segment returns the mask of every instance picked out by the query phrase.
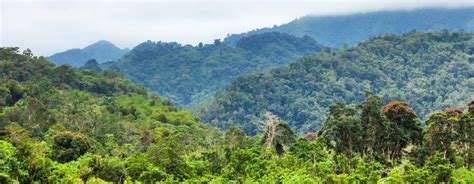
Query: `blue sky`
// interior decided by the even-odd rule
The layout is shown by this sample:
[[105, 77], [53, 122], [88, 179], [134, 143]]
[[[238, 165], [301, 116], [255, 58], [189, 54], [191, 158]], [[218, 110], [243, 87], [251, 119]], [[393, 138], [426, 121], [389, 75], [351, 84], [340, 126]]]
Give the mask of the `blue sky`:
[[229, 33], [236, 33], [245, 32], [257, 28], [267, 27], [288, 22], [298, 17], [310, 14], [315, 15], [329, 15], [346, 14], [384, 10], [413, 9], [427, 7], [452, 7], [474, 6], [474, 0], [461, 1], [439, 0], [435, 1], [403, 0], [337, 0], [291, 1], [287, 0], [273, 1], [264, 0], [256, 1], [247, 0], [241, 1], [224, 0], [204, 1], [153, 1], [141, 0], [137, 1], [123, 0], [103, 0], [99, 1], [85, 0], [60, 1], [30, 0], [0, 0], [0, 46], [15, 46], [32, 49], [34, 54], [47, 56], [71, 48], [81, 48], [99, 40], [109, 40], [118, 46], [131, 48], [137, 44], [147, 40], [160, 41], [174, 41], [185, 44], [209, 43], [218, 38], [223, 38]]

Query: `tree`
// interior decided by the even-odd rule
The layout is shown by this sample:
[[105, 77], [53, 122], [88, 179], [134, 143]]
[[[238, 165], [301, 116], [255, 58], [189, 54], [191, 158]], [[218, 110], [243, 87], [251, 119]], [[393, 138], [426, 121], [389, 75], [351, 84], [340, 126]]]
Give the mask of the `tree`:
[[102, 72], [102, 69], [101, 69], [99, 64], [98, 64], [97, 60], [93, 59], [91, 59], [87, 61], [81, 68], [82, 69], [88, 70], [93, 72], [98, 73]]
[[451, 180], [452, 173], [454, 169], [453, 163], [452, 165], [449, 160], [445, 158], [442, 154], [434, 154], [428, 158], [424, 167], [431, 171], [430, 179], [432, 177], [432, 181], [436, 183], [449, 183]]
[[184, 157], [186, 153], [187, 149], [186, 141], [185, 137], [189, 135], [183, 133], [169, 129], [158, 129], [155, 134], [153, 138], [153, 143], [147, 151], [147, 156], [152, 163], [165, 171], [165, 173], [174, 176], [178, 180], [183, 180], [189, 178], [188, 167], [185, 163]]
[[337, 103], [330, 107], [329, 114], [328, 118], [319, 132], [319, 135], [329, 140], [330, 145], [334, 147], [336, 152], [344, 155], [351, 159], [354, 152], [362, 152], [363, 148], [362, 139], [363, 134], [361, 128], [361, 123], [359, 118], [356, 114], [357, 110], [352, 107], [349, 107], [342, 103]]
[[10, 106], [14, 105], [14, 104], [22, 98], [23, 98], [26, 91], [25, 87], [18, 82], [18, 81], [10, 79], [11, 80], [7, 80], [4, 84], [5, 85], [4, 89], [4, 93], [1, 94], [4, 100], [5, 105]]
[[410, 145], [417, 145], [421, 143], [422, 139], [422, 128], [417, 116], [413, 109], [409, 107], [408, 103], [395, 100], [389, 103], [382, 108], [382, 113], [388, 118], [389, 122], [389, 129], [391, 133], [391, 140], [388, 151], [390, 152], [389, 157], [392, 160], [398, 161], [402, 156], [402, 149], [403, 149]]
[[215, 39], [214, 42], [215, 47], [216, 46], [220, 45], [221, 41], [220, 39]]
[[33, 136], [38, 136], [36, 137], [42, 136], [45, 131], [52, 125], [55, 120], [47, 106], [43, 102], [36, 98], [27, 97], [17, 102], [13, 107], [6, 108], [4, 111], [4, 115], [3, 120], [7, 123], [17, 123], [25, 127], [29, 127], [30, 130]]
[[451, 146], [454, 141], [455, 135], [454, 129], [457, 123], [457, 118], [452, 116], [445, 112], [438, 112], [431, 115], [426, 122], [427, 127], [428, 126], [425, 137], [425, 141], [424, 145], [428, 148], [429, 153], [433, 154], [436, 152], [443, 152], [442, 156], [445, 158], [449, 157], [452, 158], [454, 157], [454, 151]]
[[322, 137], [318, 137], [314, 140], [308, 141], [308, 140], [301, 138], [297, 141], [291, 146], [291, 153], [302, 160], [299, 162], [311, 162], [311, 171], [310, 173], [314, 176], [316, 176], [324, 178], [328, 171], [332, 170], [332, 167], [327, 167], [327, 163], [332, 161], [330, 157], [330, 150], [327, 149], [327, 145], [325, 139]]
[[0, 175], [5, 174], [5, 175], [3, 179], [1, 175], [0, 177], [0, 181], [4, 180], [8, 181], [10, 180], [19, 181], [23, 181], [28, 177], [28, 173], [21, 162], [21, 159], [19, 159], [19, 153], [16, 147], [13, 146], [13, 145], [6, 141], [0, 140]]
[[64, 132], [60, 132], [56, 134], [53, 138], [52, 148], [53, 150], [53, 158], [62, 163], [68, 162], [76, 159], [88, 152], [90, 148], [90, 144], [86, 137], [83, 134], [70, 132], [65, 130]]
[[264, 132], [263, 147], [264, 145], [265, 154], [274, 150], [281, 156], [284, 152], [286, 147], [290, 146], [294, 140], [294, 134], [293, 132], [286, 122], [283, 121], [276, 116], [269, 112], [267, 112], [265, 116], [267, 117], [263, 128]]
[[427, 149], [430, 155], [433, 155], [434, 153], [441, 152], [444, 158], [449, 158], [453, 163], [456, 155], [460, 155], [464, 161], [466, 166], [470, 166], [474, 159], [472, 158], [473, 152], [472, 146], [473, 148], [474, 123], [473, 119], [469, 112], [469, 111], [464, 112], [460, 109], [449, 108], [441, 112], [437, 112], [430, 115], [425, 124], [428, 126], [424, 136], [424, 145]]
[[460, 154], [460, 155], [464, 157], [465, 163], [467, 167], [472, 168], [474, 165], [474, 100], [472, 100], [468, 102], [468, 108], [467, 112], [463, 112], [460, 117], [456, 128], [457, 136], [457, 147]]
[[32, 51], [28, 48], [25, 50], [24, 50], [22, 54], [26, 56], [32, 57], [33, 55]]
[[382, 104], [382, 99], [377, 96], [373, 96], [369, 93], [366, 94], [366, 99], [359, 107], [361, 111], [361, 115], [362, 129], [364, 132], [364, 136], [363, 140], [365, 140], [364, 144], [365, 148], [364, 152], [367, 156], [369, 161], [375, 157], [379, 156], [384, 148], [385, 144], [384, 133], [385, 135], [387, 130], [386, 126], [386, 119], [380, 111]]
[[246, 136], [245, 138], [245, 133], [239, 128], [235, 126], [231, 126], [225, 133], [224, 138], [225, 141], [227, 146], [232, 150], [235, 150], [241, 147], [244, 143]]

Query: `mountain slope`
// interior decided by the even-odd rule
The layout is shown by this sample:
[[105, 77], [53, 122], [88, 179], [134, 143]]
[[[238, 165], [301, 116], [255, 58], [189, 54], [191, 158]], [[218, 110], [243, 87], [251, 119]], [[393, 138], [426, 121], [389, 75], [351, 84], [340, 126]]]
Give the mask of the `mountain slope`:
[[118, 59], [128, 52], [128, 49], [121, 49], [109, 42], [104, 40], [101, 40], [82, 49], [71, 49], [63, 52], [57, 53], [47, 58], [57, 65], [61, 65], [68, 64], [72, 66], [78, 67], [84, 65], [88, 60], [92, 59], [96, 59], [100, 63], [111, 61]]
[[320, 43], [326, 46], [338, 48], [342, 48], [345, 44], [354, 45], [371, 37], [386, 33], [401, 34], [415, 29], [419, 31], [431, 31], [444, 29], [474, 31], [474, 8], [470, 7], [468, 8], [446, 9], [421, 9], [406, 11], [387, 11], [348, 15], [332, 16], [306, 16], [282, 25], [269, 28], [258, 29], [247, 33], [231, 35], [225, 39], [226, 42], [235, 43], [243, 37], [264, 32], [274, 31], [288, 33], [297, 36], [310, 36]]
[[[83, 183], [89, 178], [97, 178], [117, 182], [124, 181], [125, 176], [138, 180], [141, 173], [158, 172], [149, 178], [139, 178], [149, 183], [168, 177], [181, 180], [185, 174], [183, 159], [184, 155], [206, 146], [205, 136], [217, 135], [215, 130], [198, 121], [198, 119], [188, 111], [177, 109], [169, 101], [157, 96], [148, 94], [144, 88], [133, 84], [116, 74], [106, 71], [99, 75], [94, 72], [79, 70], [66, 65], [56, 67], [43, 57], [35, 57], [27, 52], [20, 54], [17, 48], [0, 48], [0, 154], [0, 183]], [[136, 170], [129, 163], [138, 157], [148, 164], [145, 168], [139, 160], [140, 169]], [[159, 159], [151, 158], [158, 153]], [[124, 169], [127, 162], [128, 169]]]
[[[253, 137], [246, 136], [240, 128], [232, 127], [224, 134], [202, 123], [188, 111], [177, 109], [168, 101], [154, 95], [150, 95], [142, 88], [132, 84], [116, 74], [106, 71], [99, 75], [94, 72], [76, 69], [66, 65], [56, 67], [43, 57], [34, 57], [28, 49], [20, 54], [17, 48], [0, 48], [0, 183], [240, 183], [406, 183], [415, 181], [419, 183], [473, 183], [474, 167], [473, 151], [474, 143], [474, 101], [468, 101], [468, 110], [449, 109], [433, 113], [425, 123], [427, 127], [423, 130], [419, 118], [407, 103], [395, 100], [384, 106], [381, 99], [376, 96], [367, 96], [363, 103], [347, 105], [340, 102], [332, 106], [321, 131], [297, 137], [287, 123], [269, 112], [261, 125], [267, 128], [261, 135]], [[95, 60], [89, 60], [87, 70], [94, 69], [99, 65]], [[459, 44], [455, 47], [473, 50], [471, 46]], [[454, 40], [466, 40], [463, 36], [448, 38]]]
[[391, 99], [398, 99], [406, 101], [418, 112], [420, 117], [425, 117], [429, 112], [425, 109], [441, 110], [447, 107], [456, 106], [461, 107], [465, 101], [473, 98], [474, 78], [474, 37], [474, 33], [451, 32], [444, 31], [433, 33], [410, 32], [401, 36], [387, 35], [373, 38], [352, 48], [336, 52], [327, 51], [308, 56], [289, 66], [276, 69], [269, 72], [252, 74], [237, 78], [207, 106], [201, 109], [204, 121], [223, 128], [227, 127], [232, 123], [236, 123], [243, 127], [247, 133], [253, 134], [258, 131], [255, 124], [259, 122], [265, 112], [269, 111], [285, 120], [300, 133], [317, 130], [326, 116], [326, 109], [332, 104], [338, 101], [349, 103], [360, 102], [364, 97], [365, 91], [371, 91], [382, 96], [384, 100]]
[[235, 47], [216, 40], [214, 44], [199, 45], [194, 47], [189, 45], [182, 45], [175, 43], [170, 43], [154, 42], [148, 41], [137, 46], [132, 51], [116, 62], [105, 64], [104, 67], [120, 72], [133, 81], [142, 84], [152, 90], [163, 96], [171, 99], [182, 107], [193, 108], [213, 97], [214, 93], [224, 87], [231, 80], [238, 76], [249, 72], [258, 71], [263, 71], [290, 63], [298, 57], [321, 50], [321, 46], [311, 38], [307, 37], [298, 38], [287, 34], [274, 32], [270, 32], [262, 34], [249, 36], [238, 42]]

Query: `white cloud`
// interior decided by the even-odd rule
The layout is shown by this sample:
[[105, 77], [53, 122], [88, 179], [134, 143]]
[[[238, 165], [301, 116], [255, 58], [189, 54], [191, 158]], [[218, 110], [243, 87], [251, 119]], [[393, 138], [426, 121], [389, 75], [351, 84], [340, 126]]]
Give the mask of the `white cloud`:
[[409, 9], [423, 7], [444, 7], [473, 6], [473, 1], [418, 1], [414, 0], [394, 1], [356, 0], [310, 1], [254, 1], [230, 1], [218, 0], [202, 2], [198, 1], [150, 1], [146, 0], [136, 1], [117, 0], [87, 1], [43, 1], [39, 0], [19, 1], [3, 0], [0, 4], [0, 46], [18, 46], [22, 48], [31, 48], [35, 54], [48, 55], [71, 48], [80, 48], [101, 39], [109, 40], [121, 47], [132, 47], [141, 42], [148, 40], [175, 41], [185, 44], [196, 44], [200, 42], [210, 42], [217, 38], [223, 38], [229, 33], [239, 33], [258, 28], [271, 26], [288, 22], [294, 19], [308, 14], [323, 15], [343, 14], [381, 10], [402, 9]]

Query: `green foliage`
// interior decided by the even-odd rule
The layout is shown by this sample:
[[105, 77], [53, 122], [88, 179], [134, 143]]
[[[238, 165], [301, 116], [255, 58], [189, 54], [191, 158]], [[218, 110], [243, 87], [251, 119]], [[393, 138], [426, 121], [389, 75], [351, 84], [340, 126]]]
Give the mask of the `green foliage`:
[[28, 173], [23, 166], [19, 157], [19, 153], [17, 149], [11, 144], [8, 142], [0, 140], [0, 175], [2, 175], [0, 180], [11, 182], [21, 180], [28, 176]]
[[44, 58], [19, 53], [18, 48], [0, 48], [0, 91], [0, 139], [1, 144], [0, 155], [1, 181], [28, 183], [70, 183], [111, 181], [120, 183], [126, 180], [149, 182], [168, 180], [183, 180], [188, 177], [185, 156], [199, 148], [205, 148], [210, 144], [206, 136], [218, 135], [217, 131], [200, 123], [196, 117], [187, 111], [176, 109], [169, 101], [153, 95], [148, 95], [144, 88], [132, 84], [118, 75], [109, 71], [98, 74], [89, 71], [79, 70], [66, 66], [55, 67]]
[[253, 30], [249, 32], [240, 34], [233, 34], [225, 38], [225, 42], [235, 43], [247, 36], [277, 31], [278, 32], [286, 33], [297, 36], [309, 36], [326, 46], [340, 48], [348, 47], [346, 45], [354, 45], [373, 36], [389, 33], [396, 34], [402, 34], [410, 31], [414, 29], [421, 31], [432, 31], [444, 29], [457, 30], [473, 30], [472, 22], [472, 13], [474, 9], [471, 7], [453, 9], [431, 8], [419, 9], [413, 10], [385, 11], [346, 15], [314, 16], [310, 15], [298, 18], [288, 23], [277, 26]]
[[90, 59], [92, 60], [88, 60], [81, 68], [81, 69], [88, 70], [92, 72], [98, 73], [102, 72], [102, 68], [101, 70], [99, 63], [94, 59]]
[[300, 38], [291, 36], [287, 34], [272, 32], [248, 37], [244, 39], [235, 47], [228, 44], [217, 42], [214, 44], [207, 44], [199, 46], [182, 45], [175, 43], [168, 43], [148, 41], [138, 45], [129, 53], [116, 62], [104, 64], [103, 67], [109, 69], [122, 73], [128, 78], [137, 83], [141, 84], [163, 96], [172, 100], [180, 107], [193, 108], [211, 99], [217, 91], [221, 90], [233, 79], [243, 74], [256, 71], [263, 71], [290, 63], [299, 57], [320, 50], [321, 46], [311, 38], [307, 37]]
[[52, 149], [54, 150], [53, 155], [54, 159], [62, 163], [69, 162], [78, 158], [87, 152], [90, 148], [90, 144], [84, 135], [70, 132], [65, 131], [67, 132], [60, 132], [56, 135], [53, 138]]
[[460, 183], [464, 184], [473, 183], [474, 181], [474, 170], [472, 169], [463, 168], [459, 168], [455, 170], [454, 170], [452, 174], [452, 182], [455, 183]]
[[382, 183], [403, 183], [404, 181], [408, 181], [416, 183], [425, 182], [429, 182], [428, 178], [429, 178], [431, 173], [427, 170], [422, 168], [418, 168], [416, 167], [412, 164], [408, 162], [403, 162], [402, 164], [397, 166], [392, 169], [386, 178], [382, 179]]
[[[243, 130], [231, 123], [225, 133], [200, 122], [198, 117], [187, 111], [176, 108], [169, 101], [148, 93], [142, 88], [131, 84], [115, 73], [104, 71], [99, 75], [94, 72], [75, 69], [67, 66], [54, 67], [43, 58], [34, 57], [28, 50], [20, 54], [17, 48], [0, 48], [0, 137], [0, 183], [204, 183], [404, 183], [408, 182], [423, 183], [473, 183], [473, 177], [473, 101], [468, 102], [469, 110], [448, 109], [442, 112], [434, 112], [425, 122], [427, 128], [423, 131], [420, 121], [414, 110], [406, 102], [394, 101], [385, 106], [382, 98], [366, 93], [364, 102], [348, 105], [341, 102], [332, 104], [327, 112], [328, 116], [318, 133], [310, 132], [302, 136], [295, 135], [291, 126], [278, 117], [278, 111], [254, 112], [259, 116], [266, 116], [266, 121], [254, 117], [248, 123], [263, 131], [252, 138], [246, 135], [250, 127]], [[254, 38], [265, 43], [279, 43], [278, 35], [267, 41], [265, 36]], [[437, 37], [438, 33], [432, 33], [438, 39], [462, 39], [464, 34]], [[338, 71], [327, 71], [328, 80], [337, 80]], [[250, 44], [243, 44], [253, 49], [266, 49]], [[213, 46], [219, 47], [225, 45], [217, 40]], [[324, 54], [334, 55], [327, 49]], [[281, 104], [292, 103], [282, 100]], [[199, 46], [200, 50], [209, 46]], [[291, 113], [299, 113], [293, 109]]]
[[334, 147], [336, 152], [352, 157], [352, 153], [361, 150], [361, 145], [360, 144], [362, 136], [361, 124], [360, 120], [356, 116], [356, 110], [350, 107], [347, 107], [343, 104], [339, 103], [335, 105], [330, 107], [330, 116], [325, 123], [323, 127], [320, 131], [320, 135], [327, 138], [332, 143], [334, 143]]
[[367, 162], [362, 159], [358, 159], [355, 167], [352, 173], [351, 174], [354, 179], [358, 181], [369, 183], [375, 183], [382, 178], [382, 171], [384, 167], [383, 165], [377, 162]]
[[430, 153], [435, 153], [440, 152], [444, 158], [449, 158], [457, 167], [468, 166], [472, 166], [473, 162], [473, 156], [472, 149], [474, 146], [474, 127], [473, 129], [474, 122], [472, 114], [467, 112], [463, 112], [458, 109], [447, 109], [444, 111], [431, 114], [425, 124], [428, 126], [425, 133], [424, 144], [424, 148]]
[[[305, 57], [293, 64], [266, 72], [249, 74], [237, 78], [210, 103], [200, 109], [202, 120], [222, 128], [227, 128], [232, 124], [236, 124], [244, 129], [246, 133], [252, 135], [256, 134], [258, 129], [254, 122], [265, 120], [264, 112], [269, 111], [287, 122], [297, 133], [301, 135], [307, 132], [317, 132], [329, 114], [328, 108], [337, 102], [352, 103], [359, 103], [363, 101], [366, 91], [371, 91], [376, 95], [380, 95], [384, 104], [393, 99], [398, 99], [409, 103], [418, 116], [423, 119], [427, 118], [430, 112], [444, 109], [448, 107], [465, 107], [464, 103], [472, 97], [472, 74], [474, 70], [472, 63], [474, 42], [473, 32], [450, 32], [446, 31], [422, 33], [414, 31], [400, 36], [394, 35], [386, 35], [374, 37], [353, 47], [334, 52], [328, 50]], [[420, 134], [409, 135], [408, 139], [421, 139]]]
[[66, 51], [54, 54], [48, 57], [48, 61], [49, 60], [57, 65], [70, 65], [75, 67], [79, 67], [87, 64], [89, 60], [93, 59], [97, 61], [98, 63], [102, 63], [112, 61], [118, 59], [130, 51], [127, 49], [121, 49], [109, 42], [104, 40], [101, 40], [82, 49], [70, 49]]
[[422, 138], [422, 128], [417, 116], [415, 112], [410, 108], [406, 102], [393, 101], [388, 104], [382, 108], [382, 113], [387, 117], [388, 123], [388, 127], [384, 129], [389, 129], [392, 134], [390, 139], [392, 150], [389, 151], [391, 156], [389, 158], [392, 160], [398, 161], [402, 155], [402, 149], [410, 145], [416, 145], [420, 143]]
[[442, 154], [436, 154], [434, 155], [429, 157], [426, 162], [425, 167], [426, 168], [431, 171], [431, 175], [430, 178], [438, 183], [441, 182], [449, 182], [451, 179], [452, 172], [454, 167], [452, 163], [441, 155]]
[[126, 169], [124, 160], [119, 157], [103, 157], [100, 163], [100, 167], [97, 172], [98, 177], [107, 181], [122, 182], [124, 181], [126, 176], [127, 176], [127, 169]]
[[294, 141], [294, 133], [291, 129], [286, 122], [281, 121], [278, 117], [275, 116], [270, 113], [267, 113], [267, 119], [263, 127], [264, 130], [262, 142], [265, 152], [272, 152], [274, 149], [278, 155], [282, 155], [285, 151], [285, 148], [288, 148]]

